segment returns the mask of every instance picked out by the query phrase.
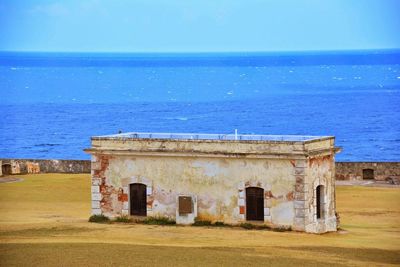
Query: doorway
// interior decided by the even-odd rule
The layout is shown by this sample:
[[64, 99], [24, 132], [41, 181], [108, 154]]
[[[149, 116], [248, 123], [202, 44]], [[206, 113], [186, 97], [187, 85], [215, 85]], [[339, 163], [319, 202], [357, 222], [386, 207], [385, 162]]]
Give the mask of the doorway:
[[262, 188], [254, 187], [250, 187], [246, 188], [246, 220], [253, 221], [264, 221], [264, 191]]
[[374, 170], [372, 169], [363, 169], [363, 179], [366, 180], [374, 179]]
[[11, 173], [11, 164], [6, 164], [8, 163], [2, 165], [2, 174], [5, 175], [10, 175]]
[[133, 183], [135, 184], [130, 184], [130, 215], [142, 216], [146, 216], [147, 214], [147, 202], [146, 189], [146, 185], [138, 183]]

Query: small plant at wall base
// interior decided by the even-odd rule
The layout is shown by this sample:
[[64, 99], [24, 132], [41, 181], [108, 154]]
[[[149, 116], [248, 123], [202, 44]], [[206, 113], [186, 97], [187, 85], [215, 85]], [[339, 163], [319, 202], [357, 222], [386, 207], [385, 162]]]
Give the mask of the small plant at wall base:
[[110, 219], [106, 216], [102, 214], [98, 215], [94, 215], [90, 216], [89, 221], [89, 222], [102, 223], [106, 223], [110, 222]]
[[117, 217], [116, 217], [114, 221], [114, 222], [123, 223], [129, 223], [133, 222], [133, 219], [126, 215], [122, 215]]
[[292, 231], [291, 227], [289, 226], [280, 226], [272, 228], [267, 227], [273, 231], [278, 232], [283, 232]]
[[195, 218], [195, 220], [193, 224], [191, 225], [196, 226], [210, 226], [212, 225], [211, 221], [207, 220], [202, 220]]
[[225, 223], [220, 221], [216, 221], [214, 224], [214, 226], [221, 227], [222, 227], [231, 226], [226, 224]]
[[340, 228], [340, 216], [338, 212], [335, 212], [336, 219], [337, 229], [338, 231]]
[[175, 225], [176, 223], [176, 221], [171, 219], [167, 217], [147, 217], [142, 221], [140, 222], [144, 224], [155, 225]]
[[239, 227], [249, 230], [253, 229], [258, 230], [263, 230], [265, 229], [277, 232], [281, 232], [292, 231], [291, 227], [289, 226], [282, 226], [272, 227], [268, 225], [262, 224], [240, 223]]
[[241, 223], [239, 226], [245, 229], [251, 230], [249, 229], [255, 229], [255, 225], [248, 223]]

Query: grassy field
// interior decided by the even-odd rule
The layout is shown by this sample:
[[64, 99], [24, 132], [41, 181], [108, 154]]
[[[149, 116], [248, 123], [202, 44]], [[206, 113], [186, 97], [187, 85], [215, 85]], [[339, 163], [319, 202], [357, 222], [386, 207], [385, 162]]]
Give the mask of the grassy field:
[[230, 266], [247, 265], [287, 266], [295, 264], [301, 266], [315, 265], [364, 266], [368, 265], [391, 266], [400, 265], [400, 189], [360, 187], [337, 187], [337, 209], [340, 214], [343, 232], [316, 235], [293, 232], [274, 232], [266, 230], [247, 230], [239, 228], [164, 226], [113, 224], [96, 224], [87, 222], [90, 212], [90, 177], [85, 174], [72, 175], [68, 174], [40, 174], [38, 175], [21, 175], [23, 182], [0, 184], [0, 266], [89, 266], [99, 265], [104, 266], [156, 265], [169, 266], [217, 266], [226, 265]]

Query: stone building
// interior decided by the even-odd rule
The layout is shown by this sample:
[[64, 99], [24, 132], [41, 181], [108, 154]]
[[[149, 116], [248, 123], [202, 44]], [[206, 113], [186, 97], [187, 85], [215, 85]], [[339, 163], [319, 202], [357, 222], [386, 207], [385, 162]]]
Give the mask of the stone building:
[[321, 233], [336, 230], [335, 201], [335, 153], [339, 151], [334, 145], [334, 137], [304, 136], [236, 135], [197, 134], [126, 133], [91, 138], [92, 147], [84, 150], [92, 155], [92, 213], [114, 217], [122, 215], [143, 216], [160, 216], [175, 219], [178, 224], [192, 224], [195, 219], [202, 220], [219, 221], [229, 224], [237, 224], [246, 222], [267, 224], [272, 227], [289, 227], [294, 230], [315, 233]]

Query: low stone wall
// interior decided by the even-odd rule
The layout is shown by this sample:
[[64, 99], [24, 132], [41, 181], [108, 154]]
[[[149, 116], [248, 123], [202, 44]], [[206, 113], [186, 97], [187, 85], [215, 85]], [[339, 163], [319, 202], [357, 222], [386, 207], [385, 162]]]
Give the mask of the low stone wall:
[[336, 180], [365, 180], [369, 179], [380, 180], [385, 180], [389, 178], [400, 178], [400, 162], [336, 162]]
[[91, 168], [90, 164], [90, 160], [47, 160], [25, 159], [1, 159], [0, 161], [3, 175], [12, 174], [40, 173], [90, 173]]
[[[91, 169], [90, 160], [46, 160], [24, 159], [0, 159], [0, 164], [2, 167], [0, 170], [0, 175], [34, 173], [90, 173]], [[400, 162], [336, 162], [336, 180], [361, 180], [366, 179], [385, 180], [390, 177], [394, 177], [400, 179]]]

